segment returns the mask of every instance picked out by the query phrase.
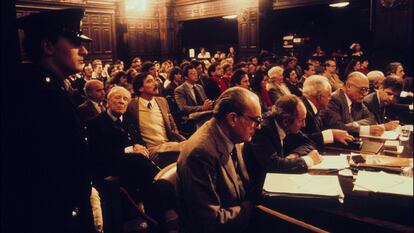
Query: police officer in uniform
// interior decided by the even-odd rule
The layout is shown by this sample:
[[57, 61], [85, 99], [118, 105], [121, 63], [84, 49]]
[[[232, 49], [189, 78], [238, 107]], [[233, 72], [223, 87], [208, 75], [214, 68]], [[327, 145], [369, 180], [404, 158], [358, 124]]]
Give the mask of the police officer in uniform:
[[83, 43], [92, 41], [82, 33], [79, 26], [84, 15], [84, 9], [78, 8], [70, 8], [39, 13], [26, 16], [17, 20], [17, 24], [24, 32], [24, 49], [28, 58], [33, 63], [23, 64], [18, 68], [16, 76], [9, 86], [14, 90], [9, 93], [14, 93], [12, 108], [8, 109], [12, 117], [8, 125], [10, 142], [7, 146], [8, 150], [8, 171], [6, 203], [5, 224], [6, 232], [94, 232], [92, 213], [89, 200], [91, 189], [90, 167], [88, 162], [85, 133], [76, 114], [76, 110], [65, 87], [64, 81], [69, 75], [82, 71], [84, 64], [84, 58], [88, 52]]

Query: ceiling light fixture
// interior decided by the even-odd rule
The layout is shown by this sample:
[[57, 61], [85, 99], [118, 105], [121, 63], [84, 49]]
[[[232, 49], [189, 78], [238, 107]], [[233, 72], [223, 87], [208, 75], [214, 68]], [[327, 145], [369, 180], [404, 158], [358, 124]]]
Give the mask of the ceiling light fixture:
[[334, 7], [338, 8], [345, 7], [349, 5], [349, 2], [339, 2], [335, 3], [329, 4], [330, 7]]
[[228, 16], [224, 16], [221, 18], [226, 19], [233, 19], [237, 18], [237, 15], [226, 15]]

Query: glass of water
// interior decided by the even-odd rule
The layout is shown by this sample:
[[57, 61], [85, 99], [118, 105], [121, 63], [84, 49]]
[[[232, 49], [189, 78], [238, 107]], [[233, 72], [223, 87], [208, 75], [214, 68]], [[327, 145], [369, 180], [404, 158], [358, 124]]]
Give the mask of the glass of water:
[[400, 141], [407, 141], [409, 139], [410, 133], [410, 127], [407, 125], [405, 125], [401, 127], [401, 130], [399, 138]]

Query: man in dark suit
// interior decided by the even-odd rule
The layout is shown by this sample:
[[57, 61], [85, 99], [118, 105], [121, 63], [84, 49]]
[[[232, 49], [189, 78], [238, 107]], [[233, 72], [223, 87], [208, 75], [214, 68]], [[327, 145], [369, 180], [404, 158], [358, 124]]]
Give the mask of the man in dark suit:
[[17, 69], [17, 73], [10, 86], [13, 94], [13, 107], [9, 112], [11, 121], [7, 123], [8, 142], [6, 152], [8, 160], [5, 202], [4, 219], [2, 229], [6, 232], [40, 232], [44, 233], [53, 232], [94, 232], [90, 201], [91, 186], [90, 169], [86, 152], [85, 136], [76, 113], [76, 107], [71, 101], [70, 95], [65, 88], [64, 80], [70, 75], [82, 71], [84, 58], [88, 52], [82, 42], [87, 42], [92, 40], [83, 35], [80, 28], [80, 24], [85, 9], [74, 8], [33, 14], [20, 18], [17, 23], [24, 32], [24, 48], [27, 56], [33, 63], [23, 64]]
[[83, 124], [85, 124], [92, 119], [102, 112], [106, 111], [105, 110], [105, 107], [103, 102], [105, 97], [105, 93], [104, 86], [102, 82], [98, 80], [91, 80], [87, 82], [86, 83], [84, 88], [85, 94], [86, 92], [87, 99], [85, 102], [78, 106], [77, 110], [78, 112], [79, 117], [81, 120]]
[[287, 95], [279, 98], [275, 105], [275, 114], [265, 118], [261, 129], [256, 133], [251, 142], [245, 145], [246, 165], [248, 163], [249, 173], [259, 186], [263, 183], [266, 172], [302, 173], [307, 171], [308, 167], [320, 163], [321, 157], [315, 147], [314, 143], [299, 130], [304, 126], [306, 117], [306, 108], [300, 99], [293, 95]]
[[[142, 182], [151, 183], [155, 172], [144, 172], [149, 170], [151, 171], [158, 170], [151, 167], [155, 166], [148, 160], [149, 152], [143, 144], [136, 127], [135, 122], [131, 122], [123, 116], [131, 99], [130, 93], [124, 87], [114, 86], [108, 94], [108, 110], [100, 114], [88, 123], [87, 127], [88, 133], [88, 141], [90, 146], [94, 171], [94, 179], [103, 179], [109, 176], [120, 176], [121, 182], [129, 186], [135, 186]], [[136, 162], [137, 168], [130, 164]], [[138, 169], [143, 167], [148, 167], [145, 169]]]
[[[153, 206], [150, 198], [154, 198], [151, 185], [154, 177], [160, 169], [148, 159], [149, 151], [143, 146], [137, 131], [136, 126], [123, 116], [131, 99], [131, 94], [125, 88], [118, 86], [114, 86], [108, 94], [108, 110], [100, 114], [95, 118], [88, 122], [87, 128], [88, 132], [88, 140], [92, 157], [93, 179], [94, 185], [106, 204], [112, 193], [107, 192], [107, 186], [105, 181], [111, 176], [115, 177], [119, 177], [120, 185], [125, 188], [134, 200], [138, 203], [144, 202], [148, 206]], [[105, 216], [110, 216], [107, 224], [104, 223], [104, 227], [108, 227], [116, 217], [109, 210], [105, 212]], [[129, 216], [125, 214], [124, 218]], [[104, 205], [104, 211], [106, 210]]]
[[377, 124], [383, 124], [385, 130], [392, 130], [399, 126], [399, 122], [398, 120], [386, 122], [385, 117], [386, 112], [386, 108], [393, 109], [393, 106], [400, 95], [403, 85], [402, 80], [397, 77], [391, 76], [387, 76], [381, 84], [379, 89], [371, 94], [364, 97], [364, 103], [372, 114], [375, 116], [375, 120]]
[[346, 130], [353, 134], [357, 135], [363, 133], [373, 135], [382, 135], [384, 131], [383, 127], [375, 124], [374, 117], [363, 103], [363, 98], [368, 94], [369, 88], [369, 82], [367, 77], [363, 74], [359, 72], [351, 72], [348, 76], [344, 87], [336, 91], [332, 96], [327, 109], [321, 112], [321, 117], [326, 127]]
[[331, 97], [331, 86], [328, 80], [324, 76], [316, 75], [312, 75], [306, 79], [303, 85], [303, 95], [301, 98], [306, 108], [307, 112], [305, 123], [305, 126], [301, 130], [313, 141], [317, 144], [320, 149], [325, 144], [332, 143], [336, 141], [346, 145], [354, 139], [346, 130], [334, 129], [326, 129], [323, 125], [321, 120], [319, 116], [319, 112], [325, 109], [328, 105], [329, 101]]
[[250, 194], [251, 191], [249, 177], [246, 170], [242, 154], [242, 143], [250, 141], [256, 129], [260, 127], [261, 119], [261, 110], [257, 95], [243, 88], [235, 87], [224, 91], [217, 101], [213, 112], [214, 117], [197, 130], [192, 137], [188, 140], [180, 154], [177, 166], [177, 177], [176, 190], [181, 217], [183, 224], [184, 232], [245, 232], [250, 222], [253, 206]]
[[[162, 167], [176, 161], [178, 154], [180, 145], [177, 143], [187, 140], [179, 132], [170, 111], [167, 100], [163, 97], [158, 97], [159, 90], [158, 89], [157, 82], [153, 76], [147, 72], [143, 72], [137, 76], [133, 84], [133, 88], [138, 97], [131, 101], [128, 107], [127, 114], [128, 116], [136, 126], [138, 132], [138, 136], [142, 139], [144, 145], [148, 148], [151, 153], [150, 157], [155, 162]], [[160, 151], [161, 148], [167, 145], [176, 147], [176, 150], [170, 151]], [[157, 155], [161, 152], [164, 152], [162, 158]]]

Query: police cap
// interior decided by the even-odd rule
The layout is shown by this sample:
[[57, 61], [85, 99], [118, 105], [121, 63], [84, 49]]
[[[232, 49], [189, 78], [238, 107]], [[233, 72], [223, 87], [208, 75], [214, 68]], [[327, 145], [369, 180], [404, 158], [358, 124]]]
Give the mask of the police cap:
[[40, 13], [36, 13], [25, 16], [17, 20], [17, 24], [19, 28], [23, 29], [26, 37], [48, 38], [51, 36], [63, 36], [68, 38], [74, 41], [83, 41], [87, 42], [93, 40], [82, 34], [81, 27], [81, 21], [84, 15], [85, 10], [82, 8], [67, 8], [69, 9], [55, 10]]

